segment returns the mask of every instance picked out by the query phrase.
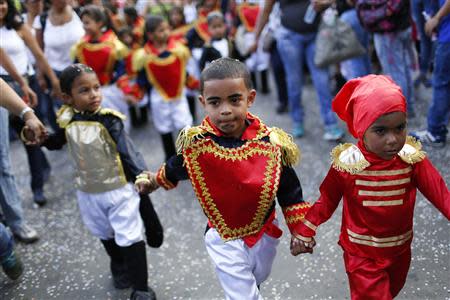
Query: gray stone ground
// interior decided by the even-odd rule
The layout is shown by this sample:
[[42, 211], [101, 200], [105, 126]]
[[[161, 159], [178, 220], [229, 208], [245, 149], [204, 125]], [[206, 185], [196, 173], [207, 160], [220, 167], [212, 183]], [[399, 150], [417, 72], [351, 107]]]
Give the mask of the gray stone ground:
[[[0, 271], [0, 299], [127, 299], [130, 290], [120, 291], [113, 288], [108, 267], [108, 259], [99, 241], [90, 235], [82, 223], [77, 208], [70, 161], [66, 151], [47, 153], [53, 169], [51, 179], [45, 188], [49, 203], [43, 208], [33, 207], [25, 152], [21, 144], [16, 141], [11, 145], [13, 166], [27, 219], [41, 234], [40, 241], [32, 245], [16, 245], [26, 267], [25, 273], [19, 281], [11, 282]], [[165, 228], [165, 241], [161, 249], [147, 249], [149, 283], [157, 293], [159, 299], [222, 299], [223, 295], [203, 243], [203, 233], [205, 226], [205, 218], [188, 182], [183, 182], [177, 189], [167, 192], [159, 190], [152, 195], [153, 202]], [[350, 299], [347, 279], [343, 266], [342, 251], [337, 242], [341, 218], [341, 206], [333, 217], [318, 230], [317, 245], [314, 255], [292, 257], [289, 253], [289, 237], [287, 227], [280, 221], [284, 232], [270, 278], [260, 288], [265, 299]], [[413, 245], [413, 258], [407, 282], [397, 299], [450, 299], [450, 246], [449, 223], [423, 196], [419, 194], [415, 211], [415, 235]], [[315, 94], [310, 84], [305, 88], [303, 101], [306, 111], [306, 137], [296, 140], [303, 153], [302, 162], [296, 168], [307, 200], [314, 201], [318, 196], [318, 188], [330, 165], [329, 152], [335, 144], [323, 141], [321, 137], [323, 133]], [[149, 124], [144, 128], [133, 131], [132, 137], [152, 170], [156, 170], [163, 158], [160, 141], [153, 126]], [[269, 96], [260, 95], [251, 111], [259, 115], [267, 124], [290, 130], [291, 126], [288, 115], [277, 115], [274, 111], [276, 103], [274, 93]], [[450, 151], [448, 146], [443, 149], [426, 148], [431, 159], [444, 176], [446, 183], [450, 183], [450, 171], [449, 167]], [[419, 89], [418, 117], [410, 122], [411, 128], [415, 129], [425, 124], [424, 117], [432, 90]]]

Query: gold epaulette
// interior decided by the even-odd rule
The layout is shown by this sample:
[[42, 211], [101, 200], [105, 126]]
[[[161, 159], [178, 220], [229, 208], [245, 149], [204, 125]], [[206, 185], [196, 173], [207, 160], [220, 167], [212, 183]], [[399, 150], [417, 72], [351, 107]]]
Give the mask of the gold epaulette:
[[358, 147], [354, 145], [349, 143], [345, 143], [337, 146], [331, 151], [332, 165], [336, 170], [341, 171], [347, 172], [351, 174], [355, 174], [367, 168], [370, 164], [365, 158], [363, 154]]
[[277, 145], [281, 147], [282, 155], [282, 159], [283, 165], [288, 166], [292, 166], [298, 163], [300, 160], [301, 155], [300, 150], [294, 141], [291, 135], [287, 134], [286, 132], [279, 128], [275, 127], [268, 128], [270, 132], [269, 135], [270, 141], [273, 145]]
[[420, 142], [413, 137], [412, 136], [408, 136], [406, 140], [406, 142], [402, 149], [398, 154], [403, 161], [409, 164], [414, 164], [421, 161], [426, 157], [426, 153], [425, 152], [421, 150], [422, 146]]
[[68, 105], [63, 105], [57, 112], [56, 114], [57, 118], [56, 120], [60, 128], [65, 128], [69, 123], [71, 121], [74, 114], [75, 113], [72, 107]]
[[99, 112], [100, 115], [105, 115], [109, 114], [114, 116], [122, 120], [122, 121], [126, 120], [126, 116], [123, 114], [113, 109], [107, 108], [101, 108], [101, 110]]
[[200, 126], [196, 126], [192, 127], [187, 126], [181, 130], [177, 138], [176, 142], [177, 154], [181, 154], [183, 150], [184, 149], [190, 146], [196, 139], [204, 137], [203, 135], [206, 131]]
[[131, 58], [132, 64], [132, 70], [135, 72], [137, 72], [144, 68], [145, 62], [147, 56], [145, 51], [144, 48], [139, 48], [141, 49], [137, 49], [132, 55], [132, 60]]

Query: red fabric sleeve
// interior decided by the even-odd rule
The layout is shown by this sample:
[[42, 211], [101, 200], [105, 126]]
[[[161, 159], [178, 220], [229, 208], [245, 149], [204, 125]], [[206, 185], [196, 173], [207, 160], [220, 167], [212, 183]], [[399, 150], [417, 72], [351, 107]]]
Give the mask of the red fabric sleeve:
[[340, 172], [331, 167], [320, 187], [320, 192], [321, 194], [319, 198], [309, 210], [304, 219], [295, 229], [295, 232], [304, 237], [311, 237], [315, 235], [317, 227], [329, 219], [336, 209], [343, 195], [343, 192], [345, 187], [342, 178], [343, 172]]
[[419, 190], [445, 217], [450, 220], [450, 194], [448, 189], [444, 180], [428, 158], [425, 158], [424, 160], [414, 165], [414, 179]]
[[156, 175], [156, 180], [159, 186], [163, 187], [165, 190], [169, 190], [175, 188], [177, 184], [172, 183], [171, 181], [167, 179], [166, 174], [166, 164], [164, 163], [159, 169]]

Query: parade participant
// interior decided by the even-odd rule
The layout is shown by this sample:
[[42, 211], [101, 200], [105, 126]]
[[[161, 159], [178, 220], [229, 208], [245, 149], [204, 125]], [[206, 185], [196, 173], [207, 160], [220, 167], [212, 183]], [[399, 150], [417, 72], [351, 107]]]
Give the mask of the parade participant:
[[133, 40], [133, 47], [131, 48], [137, 48], [142, 47], [144, 40], [144, 35], [145, 19], [141, 16], [139, 16], [137, 12], [135, 7], [131, 7], [129, 6], [124, 8], [125, 21], [127, 26], [131, 28], [132, 28]]
[[347, 144], [337, 146], [332, 152], [333, 164], [320, 187], [321, 196], [309, 211], [299, 229], [298, 237], [301, 241], [293, 246], [292, 251], [294, 255], [305, 251], [298, 249], [296, 245], [313, 246], [317, 227], [329, 219], [337, 207], [341, 199], [344, 198], [341, 232], [339, 243], [344, 251], [344, 262], [349, 280], [351, 299], [391, 299], [399, 293], [405, 282], [411, 260], [411, 245], [413, 234], [413, 215], [417, 188], [448, 220], [450, 216], [450, 194], [444, 180], [421, 149], [420, 143], [406, 135], [406, 101], [400, 88], [388, 77], [380, 75], [370, 75], [354, 79], [346, 83], [333, 101], [333, 109], [347, 125], [350, 132], [358, 141], [357, 145]]
[[202, 54], [200, 58], [199, 64], [200, 70], [204, 69], [206, 65], [219, 58], [224, 57], [231, 57], [232, 52], [233, 48], [231, 43], [226, 36], [227, 32], [224, 17], [222, 13], [218, 11], [214, 11], [209, 13], [207, 18], [209, 35], [210, 33], [211, 38], [203, 47]]
[[65, 144], [69, 144], [70, 153], [75, 164], [78, 205], [83, 222], [93, 235], [99, 238], [111, 259], [110, 266], [115, 287], [120, 289], [132, 286], [131, 299], [156, 299], [154, 292], [148, 286], [147, 262], [142, 232], [143, 227], [139, 212], [140, 199], [131, 182], [146, 168], [145, 162], [134, 146], [124, 130], [123, 115], [113, 110], [101, 107], [102, 96], [100, 83], [93, 69], [83, 64], [75, 64], [66, 68], [62, 73], [60, 79], [64, 100], [68, 105], [63, 106], [58, 113], [58, 124], [62, 128], [51, 136], [42, 144], [50, 150], [60, 150]]
[[175, 6], [170, 10], [169, 15], [169, 24], [171, 28], [170, 38], [178, 41], [184, 43], [182, 44], [187, 44], [187, 41], [185, 37], [187, 33], [192, 27], [192, 25], [186, 23], [185, 18], [183, 12], [183, 8], [178, 6]]
[[[210, 35], [208, 29], [207, 15], [211, 12], [219, 9], [217, 0], [201, 0], [198, 10], [198, 16], [196, 21], [194, 22], [193, 27], [186, 35], [187, 40], [189, 49], [201, 48], [205, 42], [209, 41]], [[195, 59], [199, 60], [199, 57]], [[195, 53], [192, 54], [195, 56]]]
[[[82, 10], [80, 15], [86, 34], [71, 50], [71, 56], [77, 64], [77, 62], [85, 64], [91, 67], [96, 73], [101, 85], [104, 99], [103, 103], [104, 107], [115, 109], [128, 117], [128, 105], [124, 95], [115, 82], [125, 71], [123, 59], [128, 54], [128, 49], [118, 38], [111, 28], [109, 19], [102, 8], [94, 5], [86, 5]], [[128, 133], [129, 130], [129, 123], [128, 118], [124, 125]]]
[[260, 284], [268, 278], [282, 231], [278, 228], [278, 223], [275, 213], [275, 197], [277, 197], [287, 224], [293, 235], [310, 205], [303, 201], [301, 185], [292, 166], [299, 158], [299, 149], [290, 136], [280, 129], [266, 126], [259, 118], [249, 113], [248, 108], [255, 102], [256, 92], [252, 87], [249, 71], [243, 63], [230, 58], [220, 58], [209, 65], [203, 72], [201, 78], [201, 96], [199, 97], [207, 116], [199, 126], [184, 129], [177, 140], [179, 153], [162, 165], [157, 174], [146, 172], [140, 175], [136, 183], [137, 188], [143, 192], [151, 191], [160, 186], [166, 189], [173, 189], [180, 180], [189, 179], [208, 220], [208, 226], [204, 237], [207, 250], [215, 266], [218, 278], [224, 290], [227, 299], [262, 299], [259, 288]]
[[167, 21], [163, 18], [159, 16], [150, 16], [146, 21], [146, 34], [147, 42], [144, 47], [138, 50], [133, 57], [133, 69], [139, 72], [138, 84], [149, 93], [153, 120], [155, 126], [161, 137], [165, 154], [167, 159], [176, 153], [174, 140], [172, 134], [186, 126], [192, 125], [192, 117], [190, 113], [185, 93], [186, 75], [186, 64], [189, 57], [189, 50], [182, 44], [169, 39], [170, 29]]

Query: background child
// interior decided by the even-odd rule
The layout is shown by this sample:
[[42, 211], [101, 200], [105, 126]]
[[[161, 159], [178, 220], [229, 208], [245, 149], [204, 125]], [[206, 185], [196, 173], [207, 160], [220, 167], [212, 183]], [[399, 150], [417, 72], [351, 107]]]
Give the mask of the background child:
[[205, 244], [227, 299], [261, 299], [259, 285], [268, 278], [282, 231], [278, 228], [278, 222], [275, 216], [275, 196], [282, 209], [288, 226], [294, 235], [309, 205], [303, 201], [301, 185], [292, 166], [299, 158], [299, 150], [290, 137], [280, 129], [268, 127], [259, 119], [247, 111], [254, 102], [257, 93], [252, 87], [250, 75], [244, 63], [228, 58], [221, 58], [211, 63], [202, 73], [201, 80], [200, 101], [207, 114], [201, 125], [185, 129], [178, 138], [179, 154], [170, 158], [159, 170], [157, 174], [142, 175], [135, 184], [143, 192], [155, 189], [159, 186], [169, 189], [174, 188], [180, 180], [190, 180], [208, 221]]
[[144, 47], [136, 52], [133, 58], [133, 69], [139, 73], [138, 78], [138, 84], [148, 92], [150, 99], [153, 120], [156, 128], [161, 137], [166, 158], [170, 157], [176, 153], [175, 146], [172, 134], [185, 127], [192, 124], [193, 120], [189, 110], [188, 104], [185, 93], [186, 73], [186, 64], [189, 57], [189, 52], [187, 48], [180, 43], [169, 39], [170, 30], [168, 22], [159, 16], [149, 16], [145, 25], [147, 42]]
[[[140, 198], [130, 181], [134, 181], [136, 176], [146, 168], [144, 160], [134, 147], [124, 130], [123, 120], [124, 116], [113, 110], [101, 108], [101, 85], [93, 69], [85, 65], [76, 64], [66, 68], [62, 73], [60, 79], [63, 95], [68, 106], [63, 106], [58, 114], [58, 120], [61, 130], [51, 135], [43, 145], [52, 150], [60, 149], [65, 143], [69, 144], [70, 153], [75, 163], [78, 204], [83, 222], [93, 235], [100, 239], [111, 259], [111, 269], [115, 288], [123, 288], [134, 287], [130, 299], [156, 299], [154, 292], [147, 286], [147, 265], [145, 247], [142, 237], [142, 221], [139, 215]], [[146, 216], [153, 225], [160, 224], [152, 207], [153, 219]]]
[[[338, 146], [332, 151], [333, 163], [320, 188], [321, 196], [309, 211], [299, 229], [299, 238], [305, 242], [314, 244], [313, 238], [318, 226], [330, 218], [342, 198], [344, 199], [341, 233], [339, 243], [344, 251], [344, 262], [349, 280], [352, 299], [391, 299], [399, 293], [405, 282], [410, 264], [414, 206], [417, 189], [448, 219], [450, 218], [450, 194], [443, 179], [421, 149], [421, 144], [406, 135], [406, 102], [400, 88], [390, 78], [380, 75], [369, 75], [348, 81], [333, 101], [333, 109], [341, 119], [345, 121], [351, 134], [358, 139], [358, 145], [346, 144]], [[300, 242], [293, 245], [292, 253], [311, 252], [311, 247], [306, 250], [299, 247], [312, 246]]]

